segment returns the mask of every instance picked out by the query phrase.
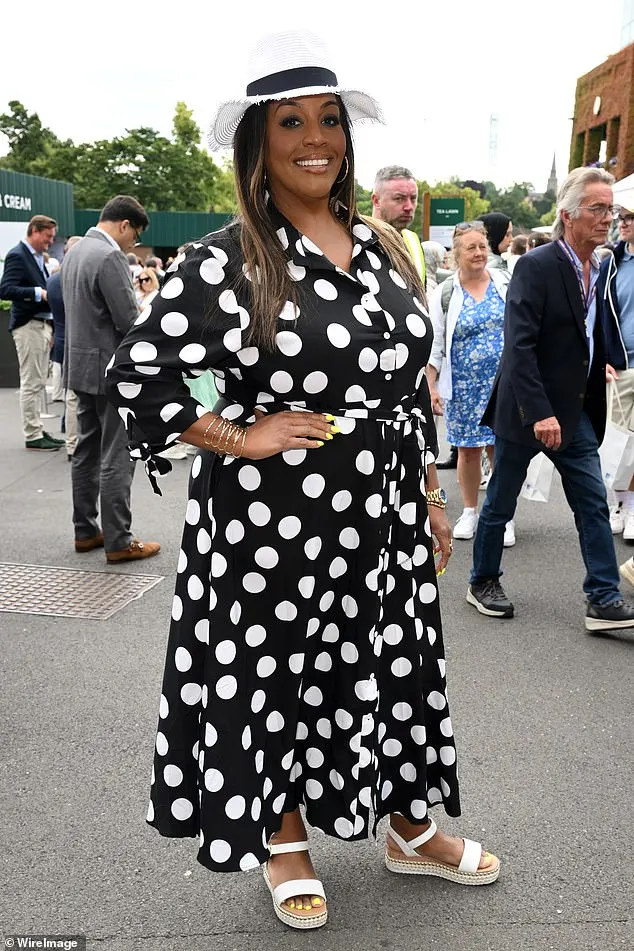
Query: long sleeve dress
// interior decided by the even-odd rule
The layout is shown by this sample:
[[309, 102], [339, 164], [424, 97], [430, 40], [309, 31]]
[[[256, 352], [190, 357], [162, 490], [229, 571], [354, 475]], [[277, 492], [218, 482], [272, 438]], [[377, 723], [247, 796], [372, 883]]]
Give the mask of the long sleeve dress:
[[249, 870], [268, 859], [267, 840], [280, 828], [282, 813], [304, 804], [308, 822], [329, 835], [351, 840], [366, 837], [385, 813], [400, 812], [413, 822], [424, 822], [429, 807], [440, 803], [452, 817], [460, 814], [455, 747], [447, 700], [441, 621], [425, 489], [425, 468], [436, 449], [425, 371], [433, 333], [424, 305], [407, 290], [368, 225], [356, 219], [351, 273], [334, 266], [315, 245], [280, 216], [275, 226], [298, 292], [299, 308], [289, 302], [280, 313], [275, 350], [267, 351], [249, 341], [250, 274], [245, 274], [236, 225], [201, 239], [177, 258], [163, 287], [122, 343], [108, 372], [109, 392], [129, 430], [133, 457], [143, 459], [153, 482], [171, 467], [156, 454], [207, 412], [190, 394], [182, 379], [212, 370], [221, 398], [216, 411], [243, 424], [254, 420], [254, 406], [266, 412], [297, 409], [333, 413], [342, 432], [319, 449], [293, 449], [259, 461], [200, 452], [193, 461], [160, 705], [148, 822], [166, 836], [199, 836], [198, 861], [217, 871]]

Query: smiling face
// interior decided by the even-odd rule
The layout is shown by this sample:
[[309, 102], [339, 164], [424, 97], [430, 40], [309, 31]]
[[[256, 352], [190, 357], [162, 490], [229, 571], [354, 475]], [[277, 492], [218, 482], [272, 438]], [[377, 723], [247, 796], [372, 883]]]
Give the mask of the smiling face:
[[56, 227], [47, 227], [42, 230], [34, 231], [29, 235], [28, 240], [31, 245], [37, 253], [43, 253], [47, 251], [50, 246], [54, 243], [56, 234]]
[[489, 247], [484, 232], [479, 230], [471, 230], [457, 235], [454, 241], [454, 254], [460, 271], [467, 273], [471, 276], [476, 276], [484, 271], [488, 259]]
[[334, 95], [318, 95], [272, 102], [267, 105], [266, 120], [265, 151], [264, 157], [270, 192], [274, 202], [280, 206], [287, 206], [289, 202], [328, 199], [333, 185], [345, 170], [346, 138], [341, 122], [339, 102]]

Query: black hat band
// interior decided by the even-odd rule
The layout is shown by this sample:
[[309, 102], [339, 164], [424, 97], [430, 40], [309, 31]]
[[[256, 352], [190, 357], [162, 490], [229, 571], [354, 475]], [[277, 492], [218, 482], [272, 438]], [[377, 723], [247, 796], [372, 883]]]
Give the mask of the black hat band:
[[338, 83], [336, 74], [330, 70], [320, 67], [303, 67], [286, 70], [271, 74], [248, 84], [246, 92], [247, 96], [258, 96], [275, 95], [279, 93], [292, 90], [317, 86], [336, 87]]

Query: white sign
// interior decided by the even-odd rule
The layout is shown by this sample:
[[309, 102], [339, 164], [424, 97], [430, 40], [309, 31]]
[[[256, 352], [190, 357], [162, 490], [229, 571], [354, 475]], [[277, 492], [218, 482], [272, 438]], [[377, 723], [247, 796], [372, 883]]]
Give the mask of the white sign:
[[0, 221], [0, 278], [2, 274], [6, 253], [13, 247], [19, 243], [26, 235], [27, 222], [4, 222]]
[[451, 249], [453, 245], [453, 236], [455, 225], [452, 224], [448, 226], [442, 225], [430, 225], [429, 232], [429, 240], [434, 241], [439, 243], [448, 249]]
[[31, 198], [23, 196], [6, 194], [2, 195], [0, 193], [0, 206], [12, 210], [31, 211]]

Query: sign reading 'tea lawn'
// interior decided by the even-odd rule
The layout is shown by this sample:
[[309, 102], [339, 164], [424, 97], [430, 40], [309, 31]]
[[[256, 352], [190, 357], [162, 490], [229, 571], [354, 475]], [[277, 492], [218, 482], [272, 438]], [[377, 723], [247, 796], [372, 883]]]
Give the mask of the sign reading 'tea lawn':
[[448, 248], [452, 247], [453, 232], [456, 225], [464, 221], [465, 209], [465, 198], [437, 198], [431, 197], [430, 202], [429, 225], [429, 239], [437, 242]]

